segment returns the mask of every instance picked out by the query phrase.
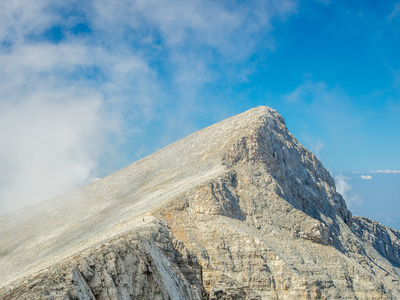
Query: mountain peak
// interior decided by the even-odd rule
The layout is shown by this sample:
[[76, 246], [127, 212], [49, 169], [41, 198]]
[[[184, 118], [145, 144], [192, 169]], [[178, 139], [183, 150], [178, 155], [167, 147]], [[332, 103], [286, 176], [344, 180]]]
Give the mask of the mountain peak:
[[[400, 247], [400, 233], [376, 224], [360, 218], [353, 219], [341, 195], [336, 191], [334, 181], [318, 159], [298, 142], [289, 132], [282, 117], [274, 109], [260, 106], [196, 132], [119, 171], [83, 188], [1, 218], [0, 278], [5, 287], [0, 290], [0, 297], [24, 299], [60, 296], [69, 299], [104, 299], [113, 295], [117, 298], [204, 299], [235, 298], [241, 299], [300, 298], [312, 299], [321, 298], [400, 298], [400, 288], [395, 284], [399, 279], [400, 257], [395, 253]], [[390, 237], [379, 241], [377, 234]]]

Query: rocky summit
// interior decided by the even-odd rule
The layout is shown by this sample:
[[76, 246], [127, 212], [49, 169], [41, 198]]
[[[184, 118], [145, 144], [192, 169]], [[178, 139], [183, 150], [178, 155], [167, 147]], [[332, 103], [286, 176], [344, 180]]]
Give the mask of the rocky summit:
[[0, 299], [400, 299], [400, 232], [366, 218], [352, 216], [342, 196], [336, 191], [335, 182], [319, 160], [289, 133], [282, 117], [275, 110], [265, 107], [258, 107], [199, 131], [93, 184], [0, 218]]

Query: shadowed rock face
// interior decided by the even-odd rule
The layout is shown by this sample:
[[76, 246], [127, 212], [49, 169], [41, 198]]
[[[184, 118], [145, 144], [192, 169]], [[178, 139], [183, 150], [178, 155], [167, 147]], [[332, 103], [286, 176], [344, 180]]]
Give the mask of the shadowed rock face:
[[0, 274], [0, 298], [9, 299], [336, 299], [400, 299], [400, 270], [399, 265], [400, 233], [366, 218], [352, 217], [341, 195], [336, 192], [334, 181], [315, 156], [299, 144], [288, 131], [282, 118], [276, 111], [266, 107], [258, 107], [195, 133], [89, 186], [16, 213], [1, 217]]

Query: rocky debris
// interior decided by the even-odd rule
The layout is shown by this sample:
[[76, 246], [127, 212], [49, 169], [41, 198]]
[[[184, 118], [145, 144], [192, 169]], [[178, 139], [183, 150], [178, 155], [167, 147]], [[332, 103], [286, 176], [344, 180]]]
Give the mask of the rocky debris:
[[[334, 181], [327, 171], [313, 154], [300, 145], [288, 131], [282, 117], [273, 110], [265, 107], [259, 107], [197, 132], [122, 170], [82, 190], [55, 200], [60, 206], [72, 195], [80, 200], [58, 217], [64, 221], [63, 226], [44, 229], [44, 225], [33, 225], [28, 213], [19, 224], [29, 228], [22, 237], [10, 224], [15, 225], [11, 217], [2, 220], [3, 227], [1, 235], [7, 244], [0, 248], [0, 276], [6, 284], [0, 291], [0, 298], [9, 299], [339, 299], [400, 299], [399, 232], [366, 218], [352, 217], [341, 195], [336, 191]], [[62, 212], [60, 208], [48, 208], [45, 204], [34, 208], [34, 215], [40, 213], [45, 224], [55, 210]], [[35, 239], [40, 239], [44, 253], [37, 253]]]

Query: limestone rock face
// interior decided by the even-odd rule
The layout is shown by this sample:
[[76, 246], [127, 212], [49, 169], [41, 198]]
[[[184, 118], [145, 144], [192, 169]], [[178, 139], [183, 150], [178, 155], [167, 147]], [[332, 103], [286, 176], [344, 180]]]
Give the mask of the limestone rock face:
[[377, 222], [373, 220], [367, 218], [357, 217], [353, 217], [353, 226], [352, 228], [354, 233], [367, 244], [372, 246], [381, 255], [389, 261], [394, 265], [398, 267], [400, 266], [400, 232], [392, 229]]
[[400, 299], [400, 233], [369, 219], [352, 216], [343, 198], [336, 190], [334, 180], [314, 155], [303, 147], [288, 131], [282, 118], [276, 111], [266, 107], [258, 107], [195, 133], [89, 186], [16, 213], [1, 217], [0, 274], [0, 299], [338, 299]]

